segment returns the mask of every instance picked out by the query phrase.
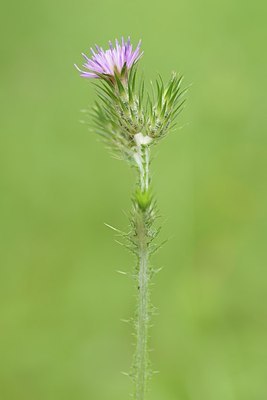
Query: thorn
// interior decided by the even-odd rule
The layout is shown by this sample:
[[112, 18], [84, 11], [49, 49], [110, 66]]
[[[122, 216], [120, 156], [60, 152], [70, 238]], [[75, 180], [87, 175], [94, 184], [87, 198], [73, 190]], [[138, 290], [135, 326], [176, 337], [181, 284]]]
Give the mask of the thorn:
[[128, 275], [128, 273], [123, 271], [117, 270], [116, 272], [123, 275]]
[[126, 246], [124, 244], [117, 240], [115, 240], [115, 242], [122, 246]]
[[164, 268], [162, 267], [158, 267], [160, 268], [152, 268], [151, 273], [152, 278], [154, 276], [158, 273]]
[[104, 225], [113, 230], [119, 233], [123, 233], [123, 232], [112, 226], [106, 223], [104, 223]]
[[126, 323], [130, 323], [131, 322], [130, 318], [129, 320], [124, 319], [120, 319], [120, 321]]
[[130, 377], [129, 373], [121, 371], [121, 375], [122, 374], [126, 376]]

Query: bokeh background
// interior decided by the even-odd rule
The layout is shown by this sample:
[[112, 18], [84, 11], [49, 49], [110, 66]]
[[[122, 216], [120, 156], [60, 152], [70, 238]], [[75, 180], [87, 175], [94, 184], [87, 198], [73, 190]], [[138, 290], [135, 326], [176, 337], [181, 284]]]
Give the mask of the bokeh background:
[[130, 369], [133, 348], [132, 327], [119, 321], [133, 315], [136, 294], [130, 279], [116, 273], [117, 269], [131, 271], [135, 261], [114, 240], [114, 234], [104, 226], [105, 222], [123, 229], [127, 227], [125, 212], [129, 209], [134, 174], [126, 165], [109, 157], [102, 145], [79, 121], [82, 117], [80, 110], [91, 105], [95, 97], [93, 88], [88, 81], [80, 78], [72, 64], [81, 62], [81, 53], [95, 43], [105, 46], [108, 40], [129, 34], [135, 43], [142, 37], [145, 55], [139, 65], [149, 82], [160, 72], [166, 80], [173, 69], [185, 74], [185, 84], [192, 84], [186, 109], [180, 119], [180, 129], [163, 142], [156, 153], [153, 168], [154, 185], [159, 201], [163, 226], [162, 238], [171, 239], [154, 258], [154, 265], [165, 268], [155, 279], [153, 302], [159, 314], [154, 320], [151, 343], [153, 367], [161, 372], [152, 380], [147, 400], [265, 400], [267, 396], [267, 340], [266, 201], [267, 144], [266, 131], [266, 17], [267, 7], [264, 1], [167, 0], [163, 2], [108, 0], [44, 1], [18, 1], [2, 3], [1, 45], [0, 218], [0, 305], [0, 400], [120, 400], [130, 398], [131, 381], [120, 373]]

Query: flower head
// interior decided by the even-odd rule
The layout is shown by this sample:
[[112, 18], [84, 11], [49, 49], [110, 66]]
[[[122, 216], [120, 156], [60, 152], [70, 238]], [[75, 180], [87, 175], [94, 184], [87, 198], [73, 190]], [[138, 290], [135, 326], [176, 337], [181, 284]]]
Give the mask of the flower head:
[[120, 75], [123, 73], [128, 71], [140, 58], [143, 54], [143, 52], [140, 52], [141, 41], [140, 40], [135, 50], [133, 50], [131, 42], [129, 37], [126, 43], [122, 37], [121, 45], [116, 38], [115, 45], [114, 47], [111, 41], [109, 43], [110, 48], [108, 50], [104, 50], [96, 45], [96, 52], [92, 47], [91, 50], [92, 55], [91, 58], [82, 53], [83, 57], [85, 58], [85, 62], [83, 65], [84, 70], [80, 69], [76, 64], [75, 66], [78, 70], [80, 72], [80, 76], [88, 78], [101, 78], [101, 74], [102, 75], [110, 77], [114, 77], [115, 74]]

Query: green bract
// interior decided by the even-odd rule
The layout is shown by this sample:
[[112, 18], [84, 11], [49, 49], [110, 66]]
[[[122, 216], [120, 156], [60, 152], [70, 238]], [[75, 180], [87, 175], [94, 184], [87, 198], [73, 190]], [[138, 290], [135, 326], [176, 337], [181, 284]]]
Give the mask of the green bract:
[[156, 94], [150, 94], [145, 88], [143, 79], [137, 85], [137, 66], [133, 66], [128, 73], [125, 68], [120, 75], [114, 74], [114, 78], [106, 75], [99, 76], [100, 80], [96, 83], [99, 101], [95, 103], [92, 114], [96, 132], [103, 138], [107, 146], [120, 157], [132, 162], [133, 156], [133, 149], [135, 146], [134, 136], [140, 132], [144, 135], [146, 135], [153, 139], [150, 144], [155, 144], [175, 127], [175, 119], [182, 109], [185, 101], [184, 96], [186, 89], [181, 90], [182, 77], [173, 74], [168, 83], [164, 84], [160, 76], [156, 82]]

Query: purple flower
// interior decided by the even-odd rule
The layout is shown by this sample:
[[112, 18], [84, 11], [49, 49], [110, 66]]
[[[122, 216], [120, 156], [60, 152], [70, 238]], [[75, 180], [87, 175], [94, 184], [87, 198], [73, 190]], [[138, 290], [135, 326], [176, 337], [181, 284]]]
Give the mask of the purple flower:
[[110, 48], [106, 51], [96, 45], [96, 51], [91, 48], [92, 55], [89, 59], [83, 52], [82, 54], [85, 59], [85, 63], [82, 65], [85, 70], [81, 70], [75, 63], [75, 66], [78, 70], [80, 72], [80, 76], [88, 78], [101, 78], [101, 75], [105, 75], [113, 77], [115, 73], [119, 75], [121, 74], [122, 70], [126, 72], [138, 61], [143, 54], [143, 52], [140, 53], [141, 40], [134, 51], [129, 37], [126, 43], [122, 37], [121, 45], [116, 38], [116, 45], [113, 47], [111, 40], [109, 43]]

